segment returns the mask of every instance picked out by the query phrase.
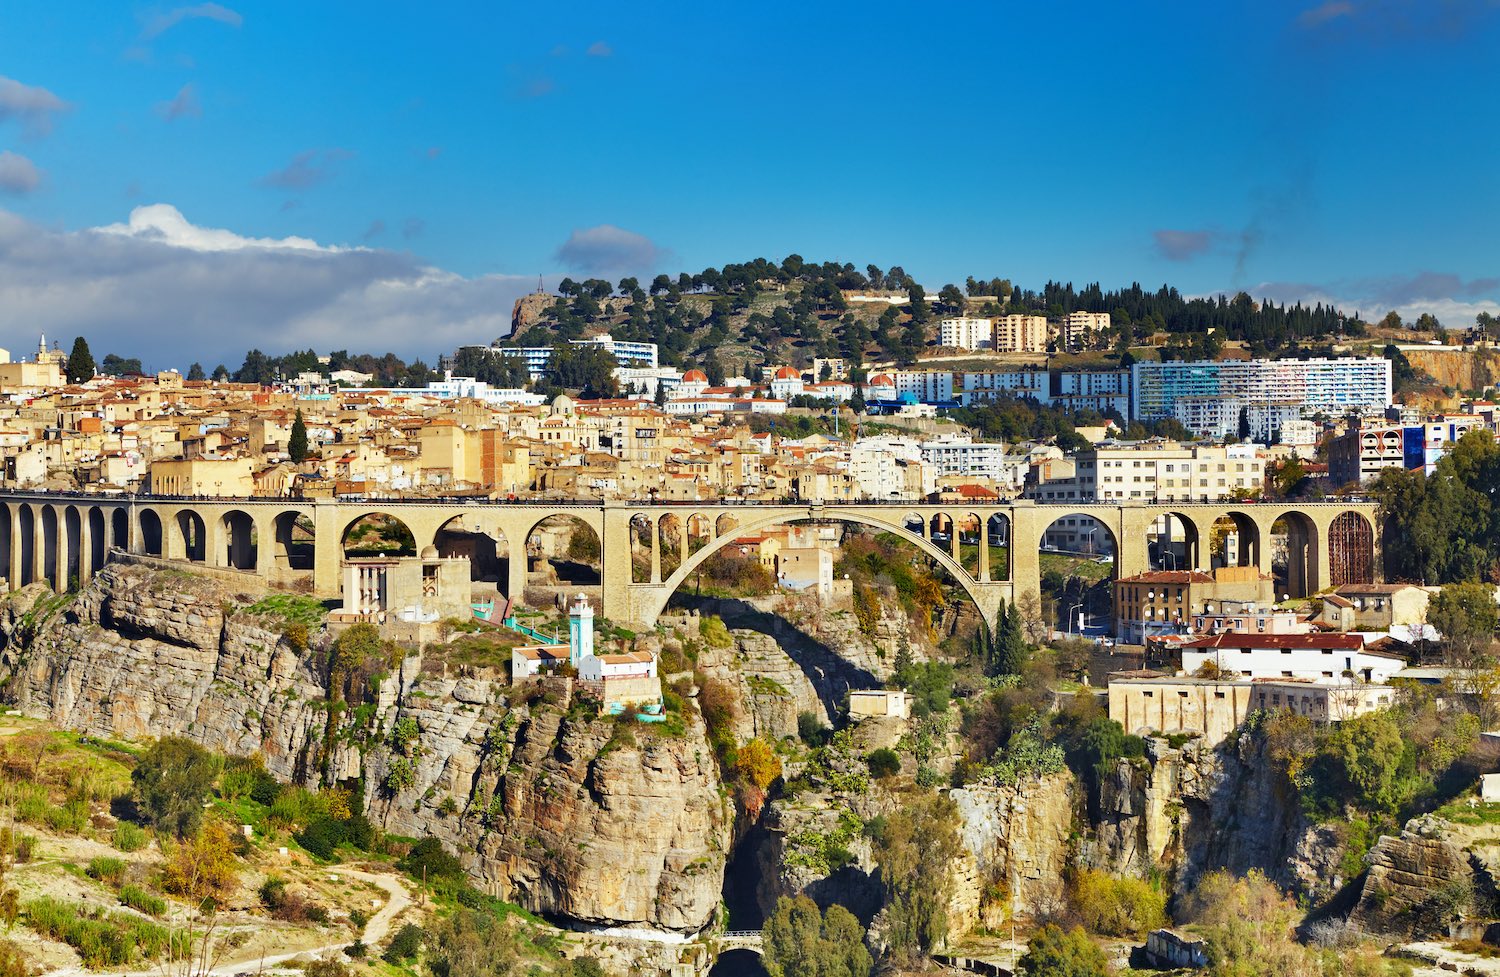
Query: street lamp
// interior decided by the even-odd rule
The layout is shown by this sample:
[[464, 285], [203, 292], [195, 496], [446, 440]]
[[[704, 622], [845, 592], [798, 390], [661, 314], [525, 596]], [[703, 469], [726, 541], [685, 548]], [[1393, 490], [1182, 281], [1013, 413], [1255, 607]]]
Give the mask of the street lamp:
[[1073, 610], [1082, 608], [1083, 602], [1068, 604], [1068, 611], [1065, 617], [1065, 625], [1068, 634], [1072, 634]]
[[1094, 552], [1093, 536], [1096, 531], [1096, 528], [1089, 528], [1085, 534], [1088, 541], [1088, 554], [1092, 556]]

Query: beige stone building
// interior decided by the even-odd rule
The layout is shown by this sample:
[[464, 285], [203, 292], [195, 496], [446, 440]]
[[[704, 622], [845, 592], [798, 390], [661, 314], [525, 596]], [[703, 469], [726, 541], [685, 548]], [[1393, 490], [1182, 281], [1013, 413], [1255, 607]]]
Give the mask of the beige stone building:
[[1153, 672], [1125, 672], [1112, 675], [1108, 687], [1109, 716], [1123, 727], [1127, 733], [1157, 732], [1164, 733], [1184, 732], [1201, 734], [1209, 744], [1218, 744], [1242, 723], [1252, 710], [1252, 683], [1247, 680], [1228, 681], [1166, 676]]
[[1048, 326], [1046, 317], [1039, 315], [1010, 314], [994, 319], [994, 349], [1000, 352], [1046, 353], [1048, 345]]
[[251, 458], [227, 459], [182, 459], [153, 461], [149, 470], [151, 493], [159, 495], [229, 497], [250, 497], [256, 494], [255, 469]]

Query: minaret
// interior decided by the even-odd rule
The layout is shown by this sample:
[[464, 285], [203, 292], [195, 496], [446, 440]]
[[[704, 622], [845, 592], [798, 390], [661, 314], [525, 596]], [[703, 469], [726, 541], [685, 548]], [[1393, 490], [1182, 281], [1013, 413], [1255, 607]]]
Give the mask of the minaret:
[[575, 598], [575, 602], [570, 608], [569, 618], [570, 654], [570, 664], [576, 669], [585, 658], [594, 654], [593, 618], [594, 612], [586, 596], [581, 593]]

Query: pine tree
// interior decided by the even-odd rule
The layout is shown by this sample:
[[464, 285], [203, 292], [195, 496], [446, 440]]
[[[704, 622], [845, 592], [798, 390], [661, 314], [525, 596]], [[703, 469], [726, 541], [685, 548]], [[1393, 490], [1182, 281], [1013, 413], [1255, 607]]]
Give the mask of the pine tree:
[[187, 377], [187, 381], [203, 381], [207, 379], [203, 366], [199, 362], [194, 362], [190, 367]]
[[92, 379], [96, 372], [96, 364], [85, 338], [80, 336], [76, 338], [70, 354], [65, 365], [65, 371], [69, 383], [81, 383]]
[[301, 410], [299, 409], [296, 414], [289, 439], [288, 446], [288, 452], [292, 462], [300, 463], [308, 457], [309, 443], [307, 431]]

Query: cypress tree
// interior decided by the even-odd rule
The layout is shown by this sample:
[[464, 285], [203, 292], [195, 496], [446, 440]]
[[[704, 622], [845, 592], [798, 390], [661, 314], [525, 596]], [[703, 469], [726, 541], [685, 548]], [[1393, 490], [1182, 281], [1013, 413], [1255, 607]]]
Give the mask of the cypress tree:
[[96, 372], [96, 364], [85, 338], [80, 336], [76, 338], [69, 356], [65, 364], [65, 371], [69, 383], [81, 383], [92, 379]]
[[296, 414], [289, 439], [287, 450], [293, 463], [300, 463], [306, 459], [309, 449], [309, 443], [306, 426], [300, 408]]
[[1019, 610], [1014, 604], [1002, 604], [996, 646], [996, 661], [998, 674], [1020, 674], [1026, 665], [1030, 651], [1024, 637]]

